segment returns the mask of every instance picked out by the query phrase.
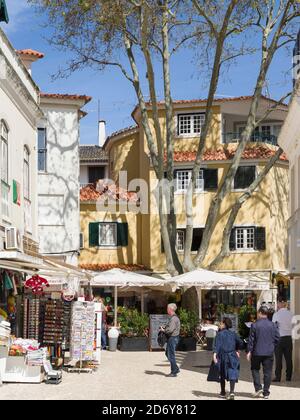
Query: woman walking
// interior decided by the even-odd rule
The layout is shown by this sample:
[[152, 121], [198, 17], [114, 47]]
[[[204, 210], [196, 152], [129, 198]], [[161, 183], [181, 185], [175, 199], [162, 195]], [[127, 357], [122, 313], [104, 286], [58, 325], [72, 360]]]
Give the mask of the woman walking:
[[[230, 400], [235, 400], [235, 386], [239, 379], [240, 369], [240, 357], [239, 350], [242, 350], [244, 346], [243, 342], [240, 338], [232, 329], [232, 322], [229, 318], [225, 318], [221, 325], [221, 329], [216, 338], [214, 352], [214, 363], [218, 366], [220, 374], [221, 393], [220, 398], [227, 398]], [[230, 393], [228, 397], [226, 395], [226, 381], [230, 382]]]

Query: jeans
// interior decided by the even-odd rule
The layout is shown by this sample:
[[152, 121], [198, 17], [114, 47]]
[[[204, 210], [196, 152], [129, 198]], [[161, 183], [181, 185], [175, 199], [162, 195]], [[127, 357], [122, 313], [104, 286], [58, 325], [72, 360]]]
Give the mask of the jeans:
[[292, 337], [282, 337], [281, 338], [277, 346], [275, 351], [276, 361], [276, 373], [275, 371], [276, 380], [281, 381], [282, 372], [283, 366], [283, 357], [285, 358], [287, 370], [286, 373], [286, 378], [289, 382], [290, 381], [292, 380], [293, 370], [293, 344]]
[[[254, 382], [255, 391], [257, 392], [263, 390], [264, 396], [270, 396], [270, 388], [272, 381], [272, 375], [274, 360], [273, 356], [252, 356], [251, 368]], [[260, 374], [261, 366], [263, 367], [264, 381], [264, 388], [262, 387]]]
[[172, 374], [176, 374], [179, 372], [179, 368], [176, 362], [176, 349], [178, 345], [179, 341], [179, 336], [175, 337], [170, 337], [168, 340], [167, 344], [166, 355], [171, 365], [171, 372]]
[[102, 349], [106, 349], [107, 345], [107, 340], [106, 325], [104, 325], [106, 324], [102, 325], [101, 334], [101, 345]]

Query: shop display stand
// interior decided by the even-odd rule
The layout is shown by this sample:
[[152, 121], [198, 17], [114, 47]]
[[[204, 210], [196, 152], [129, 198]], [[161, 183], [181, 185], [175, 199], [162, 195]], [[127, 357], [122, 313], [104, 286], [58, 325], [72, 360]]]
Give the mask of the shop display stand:
[[94, 369], [83, 367], [85, 362], [88, 363], [93, 361], [94, 336], [95, 332], [95, 307], [94, 303], [88, 302], [74, 302], [72, 306], [72, 323], [71, 332], [72, 330], [71, 339], [71, 359], [79, 364], [79, 367], [68, 367], [67, 372], [86, 373], [92, 373]]

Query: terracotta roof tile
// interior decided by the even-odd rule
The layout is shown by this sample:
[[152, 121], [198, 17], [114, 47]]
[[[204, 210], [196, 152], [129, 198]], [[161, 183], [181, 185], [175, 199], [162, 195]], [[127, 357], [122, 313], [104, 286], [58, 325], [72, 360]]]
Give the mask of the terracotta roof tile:
[[24, 55], [28, 56], [35, 57], [38, 59], [40, 59], [44, 58], [44, 54], [40, 52], [30, 49], [24, 49], [22, 50], [17, 50], [17, 53], [20, 55]]
[[[276, 152], [276, 150], [263, 145], [252, 147], [247, 147], [244, 152], [242, 158], [246, 160], [257, 159], [270, 159]], [[230, 148], [220, 148], [216, 150], [208, 150], [204, 152], [203, 159], [205, 161], [224, 161], [232, 159], [234, 157], [237, 147], [232, 147]], [[176, 163], [185, 162], [194, 162], [196, 158], [196, 151], [189, 151], [187, 152], [174, 152], [174, 160]], [[288, 161], [287, 157], [285, 153], [283, 153], [280, 158], [281, 161]]]
[[104, 201], [108, 199], [114, 202], [137, 202], [139, 201], [138, 196], [135, 192], [130, 192], [124, 189], [108, 183], [104, 180], [98, 180], [97, 186], [93, 185], [89, 185], [81, 189], [80, 194], [80, 201], [85, 202], [102, 200]]
[[136, 271], [152, 271], [143, 265], [125, 264], [80, 264], [80, 268], [85, 270], [94, 271], [106, 271], [117, 268], [124, 270], [135, 272]]
[[90, 102], [92, 99], [92, 97], [86, 95], [68, 94], [58, 94], [42, 93], [41, 91], [40, 96], [41, 98], [50, 99], [54, 98], [52, 99], [71, 100], [82, 100], [86, 103]]
[[105, 162], [105, 164], [108, 160], [108, 156], [106, 152], [104, 151], [102, 147], [94, 145], [81, 145], [79, 149], [80, 157], [80, 161], [90, 161], [88, 162], [94, 161]]

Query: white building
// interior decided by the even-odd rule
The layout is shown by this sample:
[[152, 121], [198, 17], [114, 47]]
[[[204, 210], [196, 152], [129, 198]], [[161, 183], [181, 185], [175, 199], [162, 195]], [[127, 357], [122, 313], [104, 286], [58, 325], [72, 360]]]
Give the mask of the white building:
[[1, 198], [0, 209], [0, 258], [9, 259], [30, 260], [26, 253], [38, 253], [37, 202], [37, 156], [36, 152], [37, 136], [37, 122], [42, 118], [42, 112], [39, 106], [39, 90], [21, 60], [18, 54], [12, 46], [3, 31], [0, 28], [0, 159], [0, 172], [1, 176], [0, 187]]
[[91, 98], [86, 96], [76, 95], [41, 94], [41, 107], [45, 117], [39, 122], [38, 131], [38, 167], [39, 171], [38, 186], [38, 199], [39, 215], [38, 219], [39, 229], [40, 251], [43, 255], [50, 255], [76, 265], [78, 253], [80, 248], [80, 220], [79, 197], [80, 188], [79, 177], [79, 130], [80, 120], [85, 114], [80, 110]]
[[[290, 162], [290, 218], [288, 222], [289, 242], [290, 267], [291, 281], [291, 295], [292, 309], [295, 315], [300, 315], [300, 80], [296, 86], [294, 95], [289, 107], [289, 112], [281, 132], [279, 139], [279, 144], [286, 152]], [[295, 366], [297, 371], [300, 372], [300, 340], [295, 340]]]

